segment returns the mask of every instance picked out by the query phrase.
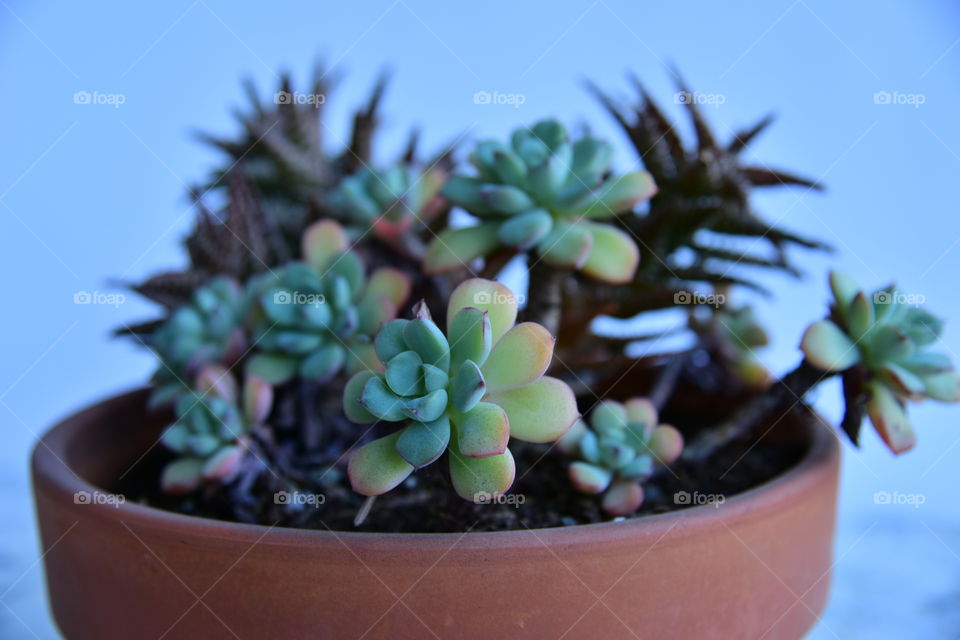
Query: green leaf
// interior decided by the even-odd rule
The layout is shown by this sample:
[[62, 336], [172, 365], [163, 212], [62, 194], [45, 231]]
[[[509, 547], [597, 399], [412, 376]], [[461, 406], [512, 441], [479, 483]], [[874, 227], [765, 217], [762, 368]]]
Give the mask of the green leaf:
[[366, 288], [364, 292], [364, 297], [385, 295], [390, 299], [396, 307], [400, 307], [408, 300], [412, 285], [410, 276], [399, 269], [388, 267], [384, 267], [374, 270], [368, 279]]
[[474, 408], [481, 399], [486, 391], [486, 385], [479, 367], [471, 360], [465, 360], [451, 381], [450, 392], [450, 404], [457, 412], [465, 413]]
[[537, 246], [537, 251], [542, 257], [545, 263], [555, 267], [565, 267], [580, 268], [588, 258], [593, 242], [593, 235], [585, 226], [566, 222], [556, 222], [551, 230]]
[[482, 367], [483, 377], [490, 392], [496, 392], [525, 385], [539, 378], [545, 373], [551, 362], [555, 340], [543, 326], [532, 322], [524, 322], [512, 328], [495, 343], [489, 357]]
[[502, 149], [493, 152], [493, 167], [497, 175], [501, 182], [521, 188], [526, 188], [526, 166], [521, 159], [507, 149]]
[[353, 422], [363, 424], [368, 424], [376, 422], [378, 418], [364, 408], [360, 401], [364, 386], [372, 378], [378, 377], [373, 371], [361, 371], [350, 378], [344, 388], [343, 395], [343, 409], [347, 418]]
[[644, 492], [642, 486], [636, 482], [628, 481], [617, 481], [611, 485], [602, 500], [602, 508], [609, 515], [616, 517], [630, 515], [638, 510], [644, 499]]
[[625, 406], [618, 402], [610, 400], [606, 400], [596, 405], [597, 406], [591, 411], [590, 418], [590, 422], [596, 431], [602, 435], [612, 434], [623, 430], [626, 426], [628, 419], [627, 411]]
[[446, 372], [432, 365], [424, 364], [422, 367], [425, 391], [430, 392], [446, 388], [449, 383], [449, 377]]
[[508, 418], [504, 410], [495, 404], [480, 402], [474, 406], [471, 410], [455, 419], [457, 429], [459, 450], [462, 455], [471, 458], [483, 458], [501, 454], [506, 450], [510, 435], [510, 428]]
[[927, 397], [942, 402], [960, 402], [960, 375], [955, 371], [950, 371], [924, 376], [923, 380]]
[[302, 249], [304, 261], [312, 266], [319, 272], [323, 272], [332, 257], [346, 250], [349, 245], [349, 240], [342, 226], [331, 220], [322, 220], [311, 225], [304, 233], [302, 240]]
[[613, 473], [609, 470], [595, 465], [580, 461], [575, 461], [570, 464], [568, 470], [571, 481], [578, 490], [591, 495], [595, 495], [601, 493], [607, 489], [613, 477]]
[[916, 349], [915, 345], [901, 329], [892, 325], [881, 325], [876, 328], [867, 339], [867, 350], [873, 359], [880, 362], [887, 361], [903, 361], [915, 353]]
[[484, 201], [489, 205], [490, 209], [500, 214], [513, 215], [532, 209], [536, 206], [533, 200], [522, 190], [516, 187], [508, 185], [487, 184], [480, 187], [480, 194]]
[[656, 459], [658, 463], [666, 465], [672, 464], [681, 454], [684, 442], [682, 436], [678, 430], [672, 426], [668, 425], [660, 425], [653, 430], [649, 440], [646, 445], [652, 456]]
[[853, 278], [846, 274], [838, 271], [831, 271], [829, 275], [829, 282], [840, 318], [846, 321], [849, 308], [854, 298], [860, 290], [859, 286]]
[[446, 182], [441, 190], [441, 195], [454, 205], [459, 206], [474, 214], [487, 214], [492, 213], [491, 207], [482, 196], [481, 189], [484, 185], [484, 181], [458, 175], [453, 175]]
[[247, 362], [246, 369], [247, 375], [258, 377], [273, 385], [280, 385], [292, 379], [297, 372], [298, 362], [296, 358], [284, 355], [260, 353], [252, 355]]
[[535, 247], [549, 232], [553, 225], [553, 218], [545, 209], [532, 209], [512, 217], [501, 225], [498, 230], [498, 238], [502, 244], [524, 250]]
[[896, 454], [902, 453], [912, 448], [915, 443], [915, 435], [902, 406], [891, 391], [882, 383], [874, 381], [868, 384], [870, 392], [870, 398], [867, 403], [867, 412], [876, 430], [890, 450]]
[[617, 284], [628, 283], [634, 278], [640, 259], [639, 250], [633, 238], [628, 234], [607, 224], [597, 223], [584, 223], [583, 225], [592, 235], [593, 240], [589, 254], [582, 267], [583, 272], [596, 279], [606, 282]]
[[407, 399], [403, 401], [402, 408], [403, 415], [413, 420], [424, 422], [431, 422], [440, 418], [446, 410], [448, 405], [448, 398], [446, 390], [439, 389], [419, 398]]
[[493, 345], [513, 326], [517, 316], [518, 307], [517, 298], [509, 288], [500, 283], [490, 280], [476, 278], [466, 280], [454, 289], [449, 299], [448, 306], [448, 333], [450, 333], [453, 318], [464, 308], [472, 307], [488, 313], [491, 329], [491, 340]]
[[306, 380], [318, 381], [324, 381], [328, 380], [341, 370], [346, 360], [346, 353], [343, 347], [337, 344], [330, 344], [323, 347], [302, 361], [299, 369], [301, 377]]
[[446, 449], [450, 440], [451, 430], [448, 416], [442, 416], [431, 423], [413, 422], [403, 429], [397, 441], [397, 451], [399, 455], [416, 469], [429, 465], [437, 459]]
[[202, 481], [204, 461], [198, 458], [180, 458], [170, 463], [164, 468], [161, 478], [161, 486], [164, 492], [169, 494], [178, 495], [189, 493], [198, 487]]
[[604, 183], [596, 193], [589, 204], [576, 212], [587, 217], [597, 219], [608, 219], [617, 214], [631, 211], [637, 203], [650, 199], [657, 193], [657, 188], [651, 175], [645, 171], [637, 171], [613, 178]]
[[487, 401], [499, 405], [508, 415], [511, 437], [528, 442], [541, 443], [550, 442], [564, 435], [578, 419], [579, 415], [575, 396], [569, 386], [562, 381], [551, 377], [542, 377], [534, 382], [521, 387], [488, 395]]
[[454, 487], [458, 494], [465, 499], [477, 502], [489, 501], [491, 497], [501, 495], [507, 491], [513, 483], [515, 475], [515, 463], [509, 449], [500, 454], [484, 458], [468, 458], [459, 451], [456, 438], [452, 438], [449, 447], [449, 459], [451, 479]]
[[625, 405], [628, 422], [635, 424], [642, 424], [646, 429], [648, 433], [652, 431], [658, 423], [658, 411], [651, 401], [645, 398], [632, 398], [626, 402]]
[[485, 362], [492, 348], [492, 330], [488, 313], [472, 307], [468, 307], [459, 310], [450, 321], [448, 334], [451, 347], [451, 370], [456, 371], [465, 361], [470, 360], [480, 365]]
[[806, 358], [812, 365], [825, 371], [839, 371], [844, 370], [859, 362], [860, 358], [859, 350], [845, 333], [831, 321], [823, 320], [814, 323], [809, 326], [803, 336], [800, 347]]
[[237, 445], [228, 445], [220, 449], [212, 456], [207, 459], [203, 466], [202, 473], [204, 478], [210, 480], [216, 480], [222, 482], [227, 482], [235, 475], [239, 468], [245, 450], [244, 447]]
[[372, 376], [365, 382], [360, 395], [360, 403], [369, 413], [383, 420], [390, 422], [396, 422], [404, 420], [407, 416], [404, 410], [403, 401], [389, 389], [383, 379], [378, 376]]
[[570, 170], [573, 175], [570, 180], [571, 185], [582, 183], [590, 187], [600, 180], [604, 172], [609, 169], [613, 154], [613, 147], [608, 142], [592, 138], [582, 138], [573, 144], [573, 157]]
[[403, 329], [403, 336], [405, 341], [410, 348], [418, 353], [424, 363], [435, 365], [442, 370], [449, 370], [450, 362], [450, 347], [441, 329], [431, 320], [418, 318], [408, 322]]
[[417, 352], [408, 350], [396, 355], [387, 363], [384, 377], [389, 388], [399, 396], [412, 396], [424, 394], [424, 383], [422, 373], [423, 361]]
[[404, 319], [395, 319], [383, 324], [374, 339], [374, 345], [377, 356], [382, 363], [388, 362], [394, 357], [400, 353], [406, 351], [410, 348], [407, 344], [403, 336], [404, 328], [409, 321]]
[[469, 227], [442, 230], [429, 244], [423, 263], [425, 272], [429, 275], [446, 272], [458, 269], [469, 268], [471, 262], [478, 257], [485, 256], [497, 249], [500, 245], [497, 233], [500, 226], [500, 222], [488, 222]]
[[242, 396], [245, 419], [253, 424], [262, 423], [270, 414], [274, 398], [273, 387], [264, 380], [255, 376], [247, 376], [245, 381]]
[[572, 151], [568, 145], [561, 146], [563, 153], [549, 156], [541, 163], [532, 167], [527, 174], [527, 182], [531, 190], [540, 202], [550, 206], [556, 201], [568, 179], [572, 155]]
[[373, 441], [363, 446], [352, 455], [348, 464], [348, 474], [353, 490], [362, 495], [371, 496], [380, 495], [394, 488], [410, 475], [414, 468], [398, 454], [396, 447], [401, 431]]

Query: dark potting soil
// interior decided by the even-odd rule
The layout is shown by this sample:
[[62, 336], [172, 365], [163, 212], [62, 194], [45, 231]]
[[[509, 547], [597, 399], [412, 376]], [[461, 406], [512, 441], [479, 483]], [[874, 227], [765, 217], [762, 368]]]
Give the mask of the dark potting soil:
[[[409, 533], [483, 531], [569, 526], [610, 520], [600, 509], [599, 498], [578, 493], [569, 484], [566, 468], [570, 460], [548, 446], [515, 443], [510, 444], [518, 465], [512, 492], [495, 504], [474, 504], [457, 497], [445, 472], [445, 458], [414, 474], [403, 485], [376, 499], [368, 515], [358, 528], [353, 521], [365, 499], [351, 491], [340, 467], [318, 479], [301, 470], [311, 464], [294, 455], [277, 463], [275, 471], [266, 472], [261, 465], [251, 467], [227, 487], [212, 487], [188, 496], [170, 497], [160, 492], [155, 481], [167, 459], [163, 453], [149, 456], [117, 491], [131, 500], [186, 514], [225, 520], [270, 525], [340, 531], [404, 532]], [[790, 469], [806, 451], [794, 438], [780, 438], [780, 428], [767, 433], [762, 423], [754, 433], [763, 434], [730, 443], [705, 463], [691, 465], [681, 461], [644, 484], [645, 501], [635, 517], [686, 508], [710, 501], [723, 500], [756, 486]], [[708, 423], [667, 414], [688, 438]], [[262, 450], [263, 457], [275, 461], [277, 456]], [[810, 411], [802, 404], [790, 410], [800, 412]]]

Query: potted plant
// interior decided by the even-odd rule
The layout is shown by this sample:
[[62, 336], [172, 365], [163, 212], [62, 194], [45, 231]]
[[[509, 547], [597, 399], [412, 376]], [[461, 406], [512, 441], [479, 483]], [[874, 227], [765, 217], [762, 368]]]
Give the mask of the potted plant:
[[[761, 288], [740, 266], [796, 274], [788, 248], [824, 249], [824, 245], [768, 224], [749, 205], [753, 187], [815, 184], [789, 173], [745, 165], [738, 154], [771, 122], [767, 118], [721, 145], [691, 99], [680, 100], [693, 122], [697, 145], [688, 148], [656, 102], [638, 84], [639, 105], [630, 109], [593, 90], [626, 133], [645, 170], [614, 171], [612, 144], [547, 119], [473, 146], [466, 164], [451, 147], [423, 161], [414, 137], [395, 165], [374, 169], [372, 142], [385, 81], [355, 115], [348, 148], [332, 154], [323, 143], [320, 112], [328, 90], [320, 76], [308, 93], [298, 93], [286, 78], [270, 103], [254, 99], [238, 138], [208, 138], [228, 160], [195, 195], [198, 214], [186, 244], [189, 266], [133, 286], [164, 309], [158, 320], [120, 330], [156, 353], [160, 364], [149, 386], [97, 404], [64, 420], [45, 435], [33, 454], [33, 474], [53, 615], [67, 637], [513, 637], [799, 637], [815, 622], [825, 603], [829, 579], [839, 456], [836, 433], [803, 403], [804, 394], [824, 379], [840, 375], [847, 409], [840, 429], [856, 444], [865, 415], [894, 454], [914, 444], [904, 404], [922, 399], [960, 401], [960, 380], [949, 359], [933, 349], [943, 324], [890, 286], [868, 294], [843, 274], [832, 273], [829, 312], [804, 332], [799, 366], [775, 379], [755, 355], [768, 337], [749, 307], [731, 301], [740, 288]], [[675, 306], [684, 310], [688, 348], [636, 356], [632, 344], [652, 344], [664, 334], [642, 334], [638, 316]], [[738, 237], [768, 246], [767, 255], [731, 248]], [[615, 330], [598, 329], [600, 317], [617, 319]], [[503, 274], [526, 272], [528, 285]]]

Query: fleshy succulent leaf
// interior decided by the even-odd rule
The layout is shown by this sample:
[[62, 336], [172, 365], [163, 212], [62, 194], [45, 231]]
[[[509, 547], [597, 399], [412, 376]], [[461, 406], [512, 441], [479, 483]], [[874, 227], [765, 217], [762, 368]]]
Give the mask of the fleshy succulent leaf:
[[465, 360], [451, 380], [450, 391], [450, 402], [455, 411], [462, 413], [468, 412], [476, 406], [486, 392], [486, 385], [480, 369], [472, 360]]
[[310, 226], [303, 235], [302, 250], [304, 260], [319, 272], [323, 272], [327, 267], [331, 259], [348, 248], [349, 242], [345, 230], [336, 222], [329, 220], [321, 220]]
[[502, 284], [488, 280], [476, 278], [463, 281], [451, 294], [448, 305], [448, 333], [451, 329], [452, 320], [462, 308], [472, 307], [487, 312], [491, 328], [491, 338], [493, 345], [513, 326], [517, 316], [518, 306], [516, 297], [509, 288]]
[[449, 340], [451, 347], [451, 369], [455, 370], [468, 359], [479, 365], [483, 365], [489, 355], [492, 347], [492, 330], [488, 313], [473, 307], [467, 307], [459, 310], [449, 322]]
[[442, 230], [431, 242], [424, 257], [424, 269], [427, 274], [437, 274], [468, 267], [474, 259], [487, 255], [496, 249], [499, 244], [498, 233], [499, 223], [493, 222], [468, 227]]
[[394, 488], [407, 478], [414, 469], [413, 465], [404, 460], [397, 451], [397, 441], [402, 433], [398, 432], [370, 442], [359, 449], [351, 456], [348, 465], [348, 474], [353, 490], [362, 495], [371, 496], [380, 495]]
[[896, 454], [902, 453], [912, 448], [915, 443], [915, 435], [902, 406], [892, 392], [884, 385], [878, 382], [874, 382], [869, 385], [870, 397], [867, 403], [867, 412], [874, 427], [889, 449]]
[[550, 442], [564, 435], [577, 420], [579, 414], [574, 394], [568, 385], [559, 379], [545, 376], [527, 385], [505, 391], [489, 394], [487, 400], [502, 407], [508, 416], [511, 437], [527, 442], [540, 443]]
[[543, 326], [532, 322], [526, 322], [514, 326], [496, 342], [487, 360], [482, 367], [483, 376], [491, 393], [525, 385], [541, 377], [547, 369], [552, 359], [555, 340]]
[[577, 461], [572, 463], [569, 468], [570, 479], [578, 490], [593, 495], [601, 493], [608, 488], [613, 478], [613, 472], [598, 466], [584, 462]]
[[438, 419], [430, 423], [412, 422], [402, 430], [396, 444], [398, 454], [416, 469], [429, 465], [442, 455], [449, 443], [451, 432], [450, 422], [448, 416], [442, 416]]
[[344, 412], [348, 419], [356, 423], [363, 424], [375, 423], [379, 419], [367, 410], [361, 403], [361, 398], [364, 386], [372, 378], [377, 377], [375, 373], [371, 371], [362, 371], [352, 376], [344, 387], [343, 398], [343, 406]]
[[505, 493], [513, 483], [515, 475], [515, 463], [509, 449], [498, 455], [481, 458], [471, 458], [464, 455], [459, 451], [456, 439], [452, 439], [449, 447], [450, 473], [454, 489], [462, 498], [476, 502], [482, 502]]
[[507, 415], [503, 409], [497, 405], [485, 402], [479, 402], [471, 410], [455, 419], [458, 437], [458, 448], [461, 454], [469, 458], [484, 458], [501, 454], [506, 450], [510, 435], [510, 427]]
[[586, 223], [582, 225], [592, 234], [592, 245], [588, 256], [582, 267], [584, 273], [599, 280], [616, 284], [628, 283], [632, 280], [639, 264], [640, 257], [639, 250], [632, 237], [628, 234], [607, 224], [597, 223]]
[[637, 511], [644, 501], [644, 491], [641, 485], [633, 481], [618, 481], [611, 484], [611, 485], [604, 495], [602, 502], [602, 508], [609, 515], [616, 517], [629, 515]]
[[827, 371], [841, 371], [859, 362], [860, 354], [856, 346], [838, 326], [829, 320], [823, 320], [814, 323], [808, 327], [802, 339], [801, 348], [809, 362], [818, 368]]

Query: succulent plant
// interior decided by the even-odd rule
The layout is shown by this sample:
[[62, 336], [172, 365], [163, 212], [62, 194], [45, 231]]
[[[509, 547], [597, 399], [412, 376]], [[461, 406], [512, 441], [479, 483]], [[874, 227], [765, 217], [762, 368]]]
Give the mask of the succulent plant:
[[637, 203], [652, 196], [657, 191], [650, 174], [641, 171], [611, 176], [612, 145], [588, 136], [572, 142], [562, 124], [553, 120], [543, 120], [530, 127], [515, 129], [509, 144], [491, 140], [480, 142], [470, 159], [477, 172], [476, 176], [453, 175], [440, 190], [447, 199], [480, 219], [477, 225], [443, 231], [430, 245], [425, 261], [427, 271], [435, 273], [457, 268], [502, 247], [523, 251], [533, 250], [548, 265], [580, 269], [589, 276], [609, 282], [627, 282], [633, 277], [639, 258], [638, 248], [629, 234], [604, 222], [632, 210]]
[[757, 357], [755, 350], [768, 345], [769, 337], [765, 328], [757, 321], [753, 308], [748, 305], [735, 308], [725, 305], [711, 313], [708, 330], [714, 340], [720, 360], [747, 386], [754, 389], [764, 389], [769, 383], [771, 378], [768, 370]]
[[377, 171], [367, 168], [344, 178], [329, 198], [331, 206], [341, 213], [341, 218], [352, 222], [351, 227], [361, 234], [370, 229], [380, 238], [392, 240], [410, 231], [417, 222], [429, 222], [446, 205], [438, 194], [447, 173], [439, 168], [433, 167], [417, 174], [408, 163], [399, 163], [384, 171]]
[[303, 239], [303, 261], [291, 263], [256, 278], [250, 285], [250, 294], [253, 299], [252, 340], [258, 352], [248, 360], [247, 371], [274, 384], [281, 384], [297, 376], [307, 380], [324, 381], [346, 367], [350, 373], [378, 365], [373, 350], [372, 338], [382, 323], [395, 317], [399, 308], [409, 296], [410, 280], [404, 273], [388, 267], [377, 269], [367, 279], [363, 261], [349, 247], [346, 231], [336, 222], [326, 220], [315, 223], [307, 229]]
[[218, 365], [210, 365], [202, 370], [196, 379], [196, 390], [181, 395], [176, 403], [176, 421], [165, 430], [161, 437], [162, 444], [180, 455], [163, 469], [161, 484], [164, 491], [172, 494], [189, 493], [207, 481], [226, 483], [233, 478], [247, 449], [247, 438], [254, 427], [264, 421], [270, 413], [273, 399], [273, 388], [262, 379], [252, 376], [246, 378], [242, 391], [238, 391], [236, 379], [224, 368]]
[[170, 315], [147, 339], [147, 343], [154, 349], [162, 363], [153, 379], [158, 388], [153, 398], [153, 403], [161, 403], [184, 390], [184, 381], [192, 379], [204, 366], [214, 363], [230, 365], [240, 356], [245, 345], [243, 322], [244, 298], [241, 287], [230, 278], [216, 277], [195, 291], [190, 302], [174, 310]]
[[517, 313], [516, 298], [507, 287], [489, 280], [471, 279], [456, 287], [449, 299], [446, 334], [434, 323], [425, 305], [418, 303], [414, 320], [397, 319], [383, 325], [375, 339], [376, 355], [385, 366], [383, 373], [368, 371], [356, 374], [345, 387], [343, 403], [347, 416], [356, 423], [392, 422], [405, 423], [400, 429], [365, 445], [356, 451], [349, 461], [349, 476], [354, 490], [368, 496], [383, 494], [399, 484], [416, 469], [429, 465], [448, 451], [450, 473], [454, 488], [462, 498], [478, 501], [507, 492], [514, 480], [515, 464], [507, 445], [510, 437], [529, 442], [550, 442], [562, 436], [579, 416], [574, 395], [564, 382], [544, 375], [552, 359], [554, 338], [536, 323], [514, 324]]
[[629, 515], [637, 510], [644, 500], [643, 481], [653, 473], [657, 465], [669, 465], [678, 458], [683, 447], [682, 435], [671, 425], [658, 425], [657, 410], [649, 400], [642, 398], [633, 398], [622, 404], [615, 401], [602, 401], [592, 411], [589, 418], [589, 427], [582, 419], [557, 443], [561, 450], [580, 459], [570, 463], [569, 476], [575, 487], [582, 492], [593, 495], [603, 494], [602, 509], [611, 516]]
[[928, 398], [945, 402], [960, 402], [960, 377], [949, 357], [930, 348], [939, 338], [943, 327], [941, 320], [922, 308], [908, 304], [910, 298], [891, 285], [867, 295], [848, 275], [833, 271], [829, 278], [833, 296], [829, 318], [810, 324], [802, 338], [801, 347], [807, 362], [825, 372], [843, 372], [844, 393], [848, 406], [843, 426], [855, 443], [863, 409], [868, 414], [874, 427], [885, 443], [895, 454], [911, 449], [915, 442], [915, 435], [906, 415], [904, 403]]

